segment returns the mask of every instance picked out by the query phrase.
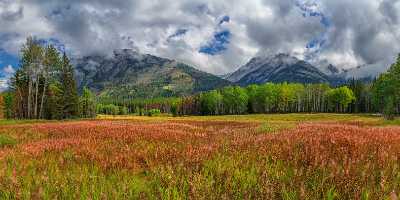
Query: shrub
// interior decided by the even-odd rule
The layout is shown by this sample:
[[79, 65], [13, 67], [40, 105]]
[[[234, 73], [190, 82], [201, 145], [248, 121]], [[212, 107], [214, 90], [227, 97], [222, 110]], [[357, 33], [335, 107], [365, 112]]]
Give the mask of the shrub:
[[123, 106], [119, 108], [119, 114], [122, 115], [127, 115], [128, 113], [128, 108], [124, 106]]
[[158, 109], [152, 109], [148, 111], [147, 114], [147, 115], [151, 117], [151, 116], [155, 116], [161, 114], [161, 111]]

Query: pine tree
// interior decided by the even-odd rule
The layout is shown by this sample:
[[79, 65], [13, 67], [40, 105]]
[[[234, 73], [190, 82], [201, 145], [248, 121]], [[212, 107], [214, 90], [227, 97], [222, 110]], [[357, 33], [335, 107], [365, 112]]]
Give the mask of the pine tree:
[[44, 116], [46, 119], [59, 120], [63, 119], [64, 115], [63, 108], [64, 107], [63, 102], [62, 96], [63, 92], [61, 89], [61, 85], [58, 81], [54, 83], [50, 84], [47, 91], [47, 96], [45, 109]]
[[[375, 106], [385, 115], [389, 112], [391, 116], [399, 112], [400, 92], [399, 87], [400, 89], [400, 54], [396, 62], [390, 68], [387, 73], [384, 73], [380, 75], [373, 85], [373, 98]], [[395, 117], [389, 116], [385, 116], [386, 119], [392, 119]], [[394, 110], [391, 112], [390, 110]]]
[[14, 103], [13, 105], [14, 98], [13, 94], [9, 92], [6, 92], [3, 97], [4, 107], [4, 117], [8, 119], [10, 119], [14, 117], [13, 114], [13, 107]]
[[79, 99], [76, 84], [76, 82], [74, 78], [74, 71], [72, 65], [71, 65], [69, 60], [65, 53], [64, 54], [62, 59], [61, 76], [61, 84], [63, 109], [63, 118], [68, 118], [66, 119], [78, 117], [79, 111]]
[[80, 114], [82, 118], [92, 118], [96, 117], [96, 101], [94, 96], [90, 90], [85, 87], [83, 90], [82, 96], [80, 97], [79, 106]]

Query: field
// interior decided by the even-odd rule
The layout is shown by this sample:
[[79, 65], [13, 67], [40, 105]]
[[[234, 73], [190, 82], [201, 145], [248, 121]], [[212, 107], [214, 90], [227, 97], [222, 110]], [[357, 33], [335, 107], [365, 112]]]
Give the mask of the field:
[[396, 199], [400, 192], [400, 121], [384, 122], [380, 117], [367, 115], [306, 114], [290, 114], [288, 115], [259, 115], [203, 117], [140, 117], [124, 116], [120, 117], [100, 116], [97, 120], [56, 122], [50, 121], [0, 121], [0, 199]]

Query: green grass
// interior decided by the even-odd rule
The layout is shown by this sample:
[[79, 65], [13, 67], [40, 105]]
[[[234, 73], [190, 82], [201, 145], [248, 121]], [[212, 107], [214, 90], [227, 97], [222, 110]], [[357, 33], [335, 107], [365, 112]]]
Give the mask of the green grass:
[[[119, 169], [103, 170], [92, 163], [74, 160], [65, 155], [61, 160], [56, 154], [48, 154], [40, 159], [31, 161], [23, 164], [17, 159], [9, 158], [2, 166], [6, 176], [0, 179], [0, 199], [31, 199], [36, 197], [32, 194], [40, 194], [40, 199], [102, 199], [107, 196], [113, 199], [251, 199], [263, 196], [272, 199], [299, 199], [300, 197], [308, 199], [339, 199], [334, 197], [340, 197], [338, 193], [328, 184], [332, 179], [327, 171], [322, 169], [311, 172], [302, 171], [296, 172], [294, 167], [284, 162], [267, 157], [258, 157], [253, 153], [239, 154], [224, 153], [216, 155], [211, 159], [202, 163], [200, 168], [188, 168], [180, 164], [162, 166], [138, 173], [127, 170]], [[297, 186], [293, 179], [304, 179], [309, 181], [305, 185]], [[305, 194], [301, 194], [301, 190], [305, 190]]]
[[[141, 196], [152, 197], [152, 194], [147, 187], [147, 183], [142, 177], [127, 170], [113, 170], [105, 171], [88, 162], [76, 162], [66, 157], [62, 158], [62, 164], [59, 157], [53, 154], [47, 154], [47, 156], [39, 160], [32, 160], [27, 163], [22, 164], [20, 160], [9, 157], [2, 168], [5, 169], [5, 177], [0, 178], [0, 199], [104, 199], [104, 197], [113, 197], [113, 199], [139, 199]], [[39, 194], [39, 196], [31, 196], [34, 194]]]
[[296, 124], [304, 122], [327, 122], [350, 123], [348, 122], [360, 123], [371, 126], [395, 126], [400, 125], [400, 118], [392, 121], [388, 121], [379, 116], [370, 114], [334, 114], [328, 113], [308, 114], [296, 113], [294, 114], [262, 114], [240, 115], [207, 116], [196, 116], [174, 117], [166, 115], [150, 117], [144, 116], [131, 116], [133, 115], [120, 116], [98, 115], [98, 120], [123, 120], [146, 121], [151, 122], [180, 121], [219, 121], [242, 122], [253, 122], [262, 124], [260, 129], [262, 129], [263, 124], [268, 124], [272, 130], [274, 126], [279, 128], [276, 129], [280, 130], [285, 127], [294, 127]]
[[2, 119], [4, 120], [0, 120], [0, 126], [5, 125], [10, 125], [27, 124], [31, 124], [43, 122], [46, 122], [46, 120], [10, 120]]
[[238, 115], [232, 115], [210, 116], [192, 116], [176, 117], [172, 117], [169, 115], [158, 116], [154, 117], [138, 116], [130, 115], [120, 116], [98, 115], [98, 119], [140, 119], [147, 120], [161, 119], [168, 120], [209, 120], [207, 119], [226, 121], [263, 121], [267, 120], [278, 121], [326, 121], [334, 120], [336, 121], [355, 120], [372, 120], [374, 121], [379, 120], [382, 118], [377, 116], [368, 114], [334, 114], [328, 113], [310, 114], [296, 113], [294, 114], [260, 114]]
[[383, 120], [379, 121], [379, 124], [385, 126], [396, 126], [400, 125], [400, 119], [397, 118], [397, 119], [391, 121], [385, 120]]
[[[153, 117], [144, 116], [126, 115], [122, 116], [102, 115], [98, 115], [97, 119], [102, 120], [131, 120], [150, 121], [155, 122], [160, 121], [168, 121], [173, 120], [180, 121], [185, 120], [202, 121], [206, 121], [210, 120], [215, 121], [227, 121], [250, 122], [290, 122], [294, 123], [301, 122], [342, 122], [357, 121], [365, 123], [372, 125], [382, 126], [391, 125], [400, 125], [400, 118], [392, 121], [386, 121], [382, 117], [370, 114], [336, 114], [326, 113], [310, 114], [297, 113], [293, 114], [262, 114], [240, 115], [207, 116], [196, 116], [174, 117], [170, 115], [163, 114], [158, 116], [151, 116]], [[30, 124], [45, 122], [53, 122], [55, 121], [37, 120], [0, 120], [0, 126], [3, 125]], [[78, 121], [77, 119], [72, 121]]]
[[0, 148], [7, 147], [11, 147], [17, 144], [17, 140], [12, 137], [11, 137], [7, 135], [0, 135]]

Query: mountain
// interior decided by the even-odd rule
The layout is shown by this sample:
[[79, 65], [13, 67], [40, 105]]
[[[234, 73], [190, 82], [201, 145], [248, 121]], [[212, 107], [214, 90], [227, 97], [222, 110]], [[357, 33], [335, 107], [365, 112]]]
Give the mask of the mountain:
[[344, 70], [343, 71], [339, 76], [340, 76], [346, 79], [353, 79], [351, 78], [360, 79], [367, 79], [372, 80], [380, 74], [388, 70], [391, 65], [391, 64], [390, 60], [383, 60], [372, 64], [368, 64], [362, 65], [357, 67]]
[[310, 64], [318, 68], [322, 72], [331, 77], [339, 76], [343, 71], [343, 69], [340, 69], [330, 63], [328, 60], [324, 59], [323, 60], [319, 60], [312, 62], [310, 62]]
[[386, 60], [381, 60], [371, 64], [366, 64], [351, 68], [338, 70], [340, 71], [339, 72], [331, 74], [330, 73], [331, 79], [331, 83], [335, 85], [338, 85], [346, 83], [349, 80], [353, 79], [360, 80], [367, 83], [371, 82], [382, 73], [386, 72], [389, 68], [393, 62], [390, 58]]
[[73, 60], [75, 68], [79, 90], [86, 86], [100, 95], [124, 97], [137, 98], [148, 98], [164, 96], [176, 96], [187, 95], [202, 91], [205, 91], [226, 86], [231, 84], [230, 82], [211, 74], [200, 71], [188, 65], [176, 61], [147, 54], [141, 54], [133, 50], [127, 49], [116, 50], [112, 56], [93, 55]]
[[[320, 70], [309, 63], [298, 59], [294, 57], [287, 54], [279, 54], [274, 56], [268, 57], [256, 57], [252, 59], [246, 64], [233, 73], [228, 76], [227, 79], [232, 82], [237, 83], [240, 85], [259, 84], [270, 82], [280, 83], [281, 82], [311, 83], [330, 83], [331, 79], [328, 75], [324, 73]], [[335, 70], [335, 68], [331, 65], [330, 70]]]

